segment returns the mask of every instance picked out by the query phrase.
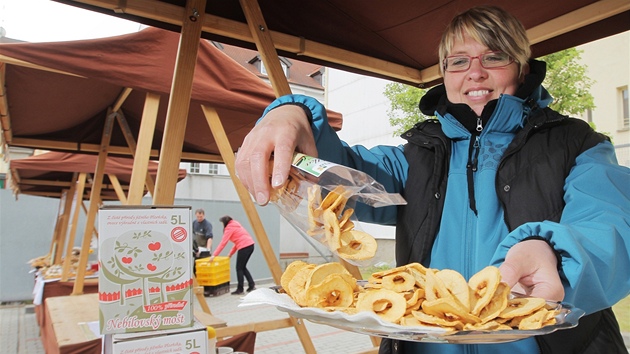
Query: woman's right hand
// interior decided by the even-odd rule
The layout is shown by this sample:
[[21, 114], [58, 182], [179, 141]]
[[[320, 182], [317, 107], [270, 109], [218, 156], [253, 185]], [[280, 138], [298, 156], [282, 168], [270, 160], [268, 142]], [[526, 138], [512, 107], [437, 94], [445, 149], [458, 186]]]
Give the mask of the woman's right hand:
[[[294, 152], [298, 151], [311, 156], [317, 156], [317, 151], [311, 128], [307, 117], [301, 106], [287, 104], [275, 108], [268, 112], [265, 116], [246, 136], [237, 154], [235, 162], [236, 173], [238, 177], [253, 196], [259, 205], [267, 205], [272, 189], [278, 188], [284, 184], [288, 176]], [[269, 162], [273, 158], [273, 168]]]

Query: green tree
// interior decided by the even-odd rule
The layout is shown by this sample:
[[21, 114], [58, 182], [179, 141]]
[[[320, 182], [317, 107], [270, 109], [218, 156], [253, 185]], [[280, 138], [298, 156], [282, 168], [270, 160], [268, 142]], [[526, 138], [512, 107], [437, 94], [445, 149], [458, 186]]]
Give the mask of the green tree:
[[[581, 51], [574, 48], [561, 51], [539, 58], [547, 63], [547, 74], [543, 84], [554, 99], [550, 107], [559, 112], [568, 115], [577, 116], [589, 109], [595, 109], [593, 96], [589, 92], [594, 81], [586, 76], [586, 66], [579, 63]], [[427, 117], [419, 111], [418, 104], [422, 96], [426, 93], [428, 89], [422, 89], [399, 83], [388, 83], [385, 89], [384, 94], [391, 103], [387, 113], [391, 127], [395, 127], [394, 136], [400, 135], [418, 122], [424, 121]]]

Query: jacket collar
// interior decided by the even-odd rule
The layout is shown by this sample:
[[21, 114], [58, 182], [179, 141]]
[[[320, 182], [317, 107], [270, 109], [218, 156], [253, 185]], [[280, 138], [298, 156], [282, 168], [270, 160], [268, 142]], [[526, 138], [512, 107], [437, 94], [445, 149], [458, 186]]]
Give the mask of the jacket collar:
[[[552, 99], [548, 92], [541, 86], [546, 74], [546, 66], [544, 62], [532, 59], [529, 63], [530, 70], [523, 83], [514, 95], [503, 95], [498, 99], [490, 101], [485, 107], [480, 118], [484, 127], [488, 127], [492, 117], [500, 114], [504, 116], [508, 113], [512, 118], [514, 113], [524, 110], [524, 114], [518, 114], [515, 118], [519, 120], [515, 122], [494, 122], [494, 128], [503, 131], [512, 131], [523, 124], [523, 120], [531, 110], [547, 106]], [[422, 98], [419, 105], [420, 110], [426, 115], [437, 115], [441, 121], [447, 120], [459, 129], [463, 126], [467, 132], [475, 132], [478, 117], [467, 104], [454, 104], [447, 100], [445, 86], [441, 84], [429, 90]], [[450, 137], [459, 137], [462, 133], [446, 132]]]

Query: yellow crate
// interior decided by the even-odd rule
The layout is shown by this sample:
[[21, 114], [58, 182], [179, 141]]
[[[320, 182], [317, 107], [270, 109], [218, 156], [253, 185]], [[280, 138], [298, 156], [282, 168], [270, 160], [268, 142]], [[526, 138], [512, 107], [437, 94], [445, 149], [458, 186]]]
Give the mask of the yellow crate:
[[201, 274], [198, 271], [197, 276], [197, 280], [199, 285], [208, 286], [212, 286], [222, 284], [230, 281], [230, 275], [228, 271], [226, 274], [215, 275], [203, 274]]
[[229, 271], [230, 266], [229, 257], [225, 256], [218, 256], [213, 259], [212, 263], [209, 261], [210, 257], [198, 259], [196, 261], [196, 267], [197, 271], [202, 270], [208, 272], [219, 272], [227, 270]]
[[196, 277], [199, 285], [212, 286], [229, 282], [230, 278], [230, 268], [229, 257], [216, 256], [211, 263], [209, 257], [196, 260]]

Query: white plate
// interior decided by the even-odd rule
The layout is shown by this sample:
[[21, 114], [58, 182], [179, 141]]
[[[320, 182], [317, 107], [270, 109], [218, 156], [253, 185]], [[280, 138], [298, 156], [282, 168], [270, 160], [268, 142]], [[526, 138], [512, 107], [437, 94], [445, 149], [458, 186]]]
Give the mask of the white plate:
[[560, 311], [556, 317], [556, 324], [547, 326], [536, 330], [511, 330], [485, 331], [479, 330], [450, 332], [440, 328], [430, 327], [401, 326], [381, 320], [378, 316], [370, 312], [362, 312], [352, 315], [341, 312], [328, 312], [318, 308], [300, 307], [287, 294], [280, 294], [272, 289], [258, 289], [245, 296], [241, 306], [261, 304], [274, 305], [280, 310], [286, 312], [293, 317], [305, 319], [315, 323], [323, 324], [353, 332], [374, 336], [410, 341], [444, 343], [470, 344], [479, 343], [497, 343], [514, 341], [533, 336], [548, 334], [558, 330], [572, 328], [577, 326], [579, 318], [584, 315], [584, 311], [566, 303], [548, 302], [548, 307]]

